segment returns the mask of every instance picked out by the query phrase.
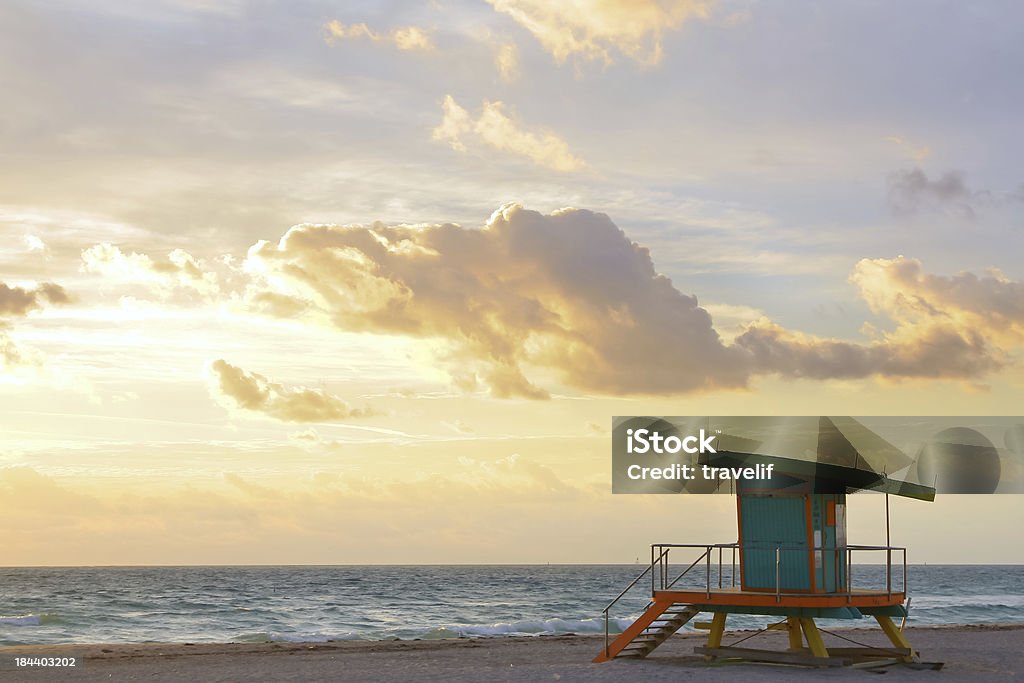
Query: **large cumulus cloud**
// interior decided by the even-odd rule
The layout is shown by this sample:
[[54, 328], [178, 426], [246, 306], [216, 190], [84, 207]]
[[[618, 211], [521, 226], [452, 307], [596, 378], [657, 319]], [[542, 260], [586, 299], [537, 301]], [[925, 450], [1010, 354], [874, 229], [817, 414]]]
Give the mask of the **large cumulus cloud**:
[[680, 392], [743, 385], [748, 374], [745, 352], [723, 346], [707, 312], [655, 270], [648, 250], [631, 241], [607, 216], [583, 210], [562, 210], [547, 216], [511, 204], [494, 213], [482, 230], [450, 224], [419, 227], [299, 225], [291, 229], [277, 244], [262, 242], [249, 251], [249, 264], [312, 301], [343, 329], [411, 335], [450, 342], [449, 368], [462, 386], [487, 385], [495, 395], [542, 397], [545, 392], [528, 379], [526, 370], [554, 376], [564, 384], [586, 391], [615, 394]]
[[[633, 241], [604, 214], [567, 208], [546, 215], [510, 203], [494, 213], [482, 228], [447, 225], [297, 225], [277, 241], [254, 244], [243, 263], [225, 261], [226, 277], [216, 278], [198, 260], [180, 258], [158, 268], [142, 254], [128, 259], [145, 273], [173, 274], [173, 285], [213, 284], [206, 293], [263, 315], [328, 323], [345, 331], [419, 338], [457, 387], [471, 391], [485, 389], [497, 397], [546, 398], [552, 389], [607, 395], [671, 395], [706, 390], [744, 388], [758, 374], [821, 380], [867, 378], [976, 380], [1011, 363], [1024, 338], [1024, 286], [995, 271], [944, 276], [927, 273], [919, 261], [906, 258], [860, 260], [848, 278], [877, 317], [859, 340], [825, 338], [784, 327], [765, 317], [746, 325], [727, 342], [720, 336], [709, 312], [655, 269], [649, 250]], [[292, 391], [227, 364], [217, 368], [221, 393], [240, 407], [288, 420], [344, 419], [359, 414], [345, 406], [301, 417], [292, 411]], [[24, 292], [9, 296], [7, 306], [26, 307]], [[247, 406], [249, 394], [260, 400]]]
[[672, 394], [746, 386], [752, 377], [764, 374], [811, 379], [888, 378], [976, 378], [1004, 366], [1021, 332], [1021, 286], [996, 274], [943, 277], [925, 274], [920, 263], [909, 259], [862, 260], [849, 278], [888, 329], [867, 328], [863, 342], [824, 338], [787, 329], [765, 318], [751, 324], [729, 344], [721, 339], [708, 312], [656, 271], [647, 249], [633, 242], [604, 214], [569, 208], [546, 215], [511, 204], [496, 211], [481, 230], [451, 224], [422, 226], [298, 225], [276, 243], [262, 242], [251, 248], [246, 267], [272, 285], [250, 297], [265, 311], [317, 311], [345, 330], [420, 337], [448, 344], [440, 359], [460, 387], [487, 387], [496, 396], [544, 397], [553, 385], [607, 395]]

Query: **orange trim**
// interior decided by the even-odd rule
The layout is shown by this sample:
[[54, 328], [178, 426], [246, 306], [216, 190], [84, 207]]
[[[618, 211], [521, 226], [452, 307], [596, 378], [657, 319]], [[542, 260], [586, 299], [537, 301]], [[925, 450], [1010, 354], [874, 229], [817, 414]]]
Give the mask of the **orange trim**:
[[740, 585], [741, 589], [746, 590], [747, 588], [745, 580], [743, 535], [742, 532], [742, 513], [741, 496], [737, 494], [736, 499], [737, 510], [738, 530], [739, 561], [740, 575]]
[[829, 500], [827, 503], [827, 514], [826, 523], [828, 526], [835, 527], [836, 523], [836, 500]]
[[706, 591], [657, 591], [655, 595], [657, 602], [663, 602], [702, 605], [722, 605], [772, 607], [803, 607], [816, 608], [839, 607], [870, 607], [900, 605], [905, 602], [905, 594], [895, 592], [890, 595], [884, 592], [855, 592], [849, 597], [845, 594], [822, 593], [816, 594], [782, 594], [777, 602], [775, 593], [734, 591], [712, 591], [710, 597]]

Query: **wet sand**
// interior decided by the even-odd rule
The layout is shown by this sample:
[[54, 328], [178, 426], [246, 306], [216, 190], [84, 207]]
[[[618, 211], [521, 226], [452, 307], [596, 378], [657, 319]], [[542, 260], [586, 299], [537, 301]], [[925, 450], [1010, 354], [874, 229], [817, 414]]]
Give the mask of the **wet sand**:
[[[707, 664], [692, 649], [704, 643], [705, 634], [678, 634], [644, 660], [616, 660], [602, 665], [590, 662], [603, 646], [602, 636], [547, 636], [418, 641], [347, 641], [316, 643], [91, 645], [11, 647], [0, 648], [0, 682], [91, 681], [326, 681], [358, 682], [389, 681], [485, 682], [590, 681], [749, 681], [757, 683], [829, 680], [864, 680], [876, 674], [851, 668], [814, 669], [791, 666], [741, 663]], [[923, 660], [945, 662], [941, 672], [886, 667], [885, 680], [935, 682], [1020, 680], [1024, 675], [1024, 625], [906, 629], [908, 638]], [[25, 670], [12, 668], [14, 656], [54, 656], [70, 654], [84, 658], [83, 665], [74, 669]], [[848, 629], [837, 632], [861, 643], [883, 646], [889, 643], [878, 629]], [[786, 649], [785, 633], [769, 632], [745, 641], [743, 647]], [[740, 631], [727, 634], [726, 646], [752, 633]], [[826, 633], [827, 646], [851, 645]]]

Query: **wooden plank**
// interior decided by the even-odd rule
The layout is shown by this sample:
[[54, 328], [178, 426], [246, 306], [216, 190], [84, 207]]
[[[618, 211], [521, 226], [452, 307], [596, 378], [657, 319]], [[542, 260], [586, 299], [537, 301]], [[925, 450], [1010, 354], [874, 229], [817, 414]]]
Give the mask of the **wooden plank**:
[[794, 652], [786, 652], [735, 647], [696, 647], [694, 652], [710, 657], [733, 658], [764, 662], [802, 665], [820, 667], [836, 667], [846, 665], [846, 660], [829, 657], [820, 657]]
[[913, 654], [910, 648], [882, 647], [875, 648], [871, 647], [828, 647], [828, 652], [830, 656], [849, 656], [872, 657], [900, 657]]

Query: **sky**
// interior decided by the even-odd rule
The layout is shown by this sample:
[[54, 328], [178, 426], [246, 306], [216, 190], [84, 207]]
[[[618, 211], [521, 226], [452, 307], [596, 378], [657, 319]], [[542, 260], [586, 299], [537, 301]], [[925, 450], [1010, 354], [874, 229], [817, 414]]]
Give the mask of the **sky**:
[[[654, 542], [728, 542], [736, 538], [733, 500], [611, 495], [610, 427], [613, 415], [1020, 415], [1024, 389], [1024, 207], [1021, 6], [1011, 2], [772, 2], [752, 0], [489, 0], [337, 3], [162, 0], [146, 3], [68, 0], [60, 3], [7, 2], [0, 9], [0, 457], [0, 562], [7, 565], [633, 562]], [[893, 501], [893, 542], [910, 545], [911, 562], [1024, 562], [1017, 495]], [[881, 497], [864, 494], [850, 501], [850, 540], [862, 544], [885, 540]]]

